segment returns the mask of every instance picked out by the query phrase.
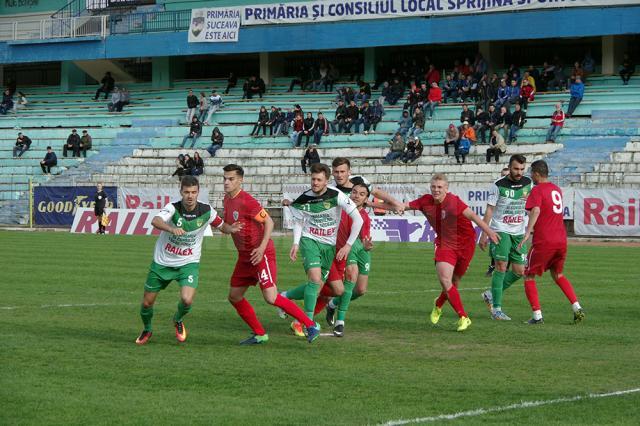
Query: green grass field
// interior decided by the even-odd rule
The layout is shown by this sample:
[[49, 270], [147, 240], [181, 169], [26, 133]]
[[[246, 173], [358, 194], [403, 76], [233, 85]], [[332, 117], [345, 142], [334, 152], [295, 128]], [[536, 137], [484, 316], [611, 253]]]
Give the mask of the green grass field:
[[[483, 276], [487, 263], [486, 254], [478, 251], [460, 292], [474, 324], [466, 333], [455, 333], [453, 311], [447, 306], [441, 325], [432, 328], [427, 317], [439, 288], [432, 263], [432, 246], [424, 244], [378, 244], [373, 253], [373, 267], [368, 294], [351, 305], [344, 339], [324, 336], [311, 345], [289, 333], [288, 322], [280, 320], [255, 289], [248, 293], [272, 340], [260, 347], [239, 347], [238, 342], [250, 333], [225, 298], [236, 253], [229, 238], [207, 238], [203, 252], [200, 285], [192, 313], [184, 320], [190, 333], [186, 344], [176, 344], [171, 319], [179, 295], [175, 283], [159, 296], [154, 321], [154, 335], [149, 344], [140, 348], [133, 343], [141, 328], [138, 310], [144, 281], [156, 238], [13, 232], [0, 232], [3, 278], [0, 288], [0, 424], [219, 424], [362, 425], [429, 417], [481, 409], [489, 410], [458, 418], [451, 423], [594, 424], [637, 424], [640, 417], [640, 393], [550, 403], [535, 407], [522, 407], [521, 401], [544, 401], [640, 388], [640, 334], [638, 327], [640, 248], [570, 246], [566, 274], [573, 283], [587, 313], [586, 323], [574, 327], [569, 303], [547, 275], [538, 281], [546, 324], [534, 328], [523, 324], [530, 314], [521, 281], [505, 295], [505, 310], [514, 320], [508, 323], [491, 321], [479, 294], [490, 282]], [[280, 289], [287, 289], [303, 280], [302, 266], [288, 261], [289, 239], [277, 239]], [[514, 403], [515, 409], [490, 411]], [[323, 333], [329, 331], [323, 320]]]

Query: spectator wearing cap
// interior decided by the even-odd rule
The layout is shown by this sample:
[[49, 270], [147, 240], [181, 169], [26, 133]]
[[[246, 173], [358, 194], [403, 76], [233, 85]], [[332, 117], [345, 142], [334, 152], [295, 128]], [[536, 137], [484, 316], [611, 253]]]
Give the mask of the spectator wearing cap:
[[582, 101], [584, 94], [585, 86], [580, 76], [576, 76], [575, 81], [571, 84], [570, 91], [570, 99], [568, 109], [566, 114], [567, 118], [571, 118], [576, 109]]
[[57, 157], [51, 146], [47, 146], [47, 152], [43, 160], [39, 161], [44, 174], [51, 174], [51, 167], [57, 166]]
[[552, 116], [551, 120], [551, 124], [546, 137], [546, 143], [555, 143], [556, 139], [563, 127], [565, 119], [565, 114], [562, 109], [562, 105], [558, 102], [555, 106], [555, 110]]
[[79, 149], [83, 157], [86, 158], [86, 152], [92, 148], [92, 137], [89, 135], [87, 130], [83, 130], [82, 132], [82, 136], [80, 139]]
[[407, 145], [404, 153], [402, 157], [402, 160], [404, 163], [413, 162], [419, 158], [422, 154], [424, 147], [421, 141], [418, 137], [413, 137], [415, 138], [410, 139]]
[[463, 125], [459, 143], [455, 151], [456, 160], [458, 164], [465, 163], [466, 157], [470, 152], [471, 145], [477, 141], [476, 135], [474, 130], [468, 122], [464, 122]]
[[458, 142], [460, 138], [460, 133], [457, 127], [452, 123], [451, 123], [448, 128], [445, 134], [444, 147], [444, 151], [445, 155], [449, 155], [449, 145], [453, 146], [454, 150], [457, 149]]
[[301, 161], [301, 165], [303, 173], [307, 174], [307, 167], [311, 167], [313, 164], [320, 163], [320, 157], [315, 144], [311, 144], [305, 151], [305, 153]]
[[72, 157], [80, 157], [80, 143], [81, 141], [76, 129], [72, 129], [71, 133], [68, 137], [63, 147], [63, 157], [67, 158], [67, 153], [70, 149], [73, 152]]
[[30, 138], [20, 132], [17, 137], [15, 145], [13, 148], [13, 158], [21, 158], [24, 153], [29, 149], [32, 142]]

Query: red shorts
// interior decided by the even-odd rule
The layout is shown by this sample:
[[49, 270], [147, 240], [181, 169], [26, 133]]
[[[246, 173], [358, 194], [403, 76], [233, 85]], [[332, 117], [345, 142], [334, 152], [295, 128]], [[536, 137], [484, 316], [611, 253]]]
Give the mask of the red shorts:
[[267, 289], [276, 285], [277, 277], [277, 271], [275, 250], [267, 249], [261, 262], [256, 265], [251, 264], [250, 253], [240, 253], [233, 273], [230, 280], [231, 287], [243, 287], [254, 286], [259, 283], [261, 289]]
[[434, 258], [435, 262], [445, 262], [454, 266], [454, 270], [453, 274], [459, 277], [463, 277], [467, 270], [473, 257], [475, 249], [475, 243], [464, 250], [455, 250], [448, 248], [443, 248], [436, 245], [435, 248], [435, 254]]
[[527, 261], [527, 266], [525, 270], [525, 275], [534, 275], [541, 276], [546, 270], [551, 270], [556, 273], [562, 273], [563, 270], [567, 252], [567, 247], [538, 247], [532, 246], [528, 254]]
[[339, 281], [343, 281], [346, 268], [347, 259], [340, 260], [334, 259], [329, 272], [326, 282]]

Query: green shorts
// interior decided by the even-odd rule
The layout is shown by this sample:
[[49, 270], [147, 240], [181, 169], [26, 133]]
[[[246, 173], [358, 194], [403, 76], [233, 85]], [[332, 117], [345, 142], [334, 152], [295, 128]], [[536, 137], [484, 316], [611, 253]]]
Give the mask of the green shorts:
[[324, 244], [309, 238], [303, 237], [300, 242], [300, 251], [303, 261], [305, 272], [313, 268], [321, 268], [323, 281], [327, 278], [336, 253], [335, 246]]
[[149, 271], [146, 282], [144, 286], [145, 291], [152, 292], [158, 292], [165, 289], [173, 280], [177, 281], [180, 287], [186, 286], [194, 288], [198, 288], [199, 270], [199, 263], [192, 263], [177, 267], [171, 267], [165, 266], [152, 262]]
[[518, 249], [518, 246], [523, 239], [524, 235], [513, 235], [502, 232], [498, 232], [500, 239], [498, 244], [490, 243], [490, 254], [493, 259], [497, 261], [512, 262], [510, 263], [522, 265], [526, 264], [527, 250], [526, 244], [522, 249]]
[[356, 264], [358, 266], [359, 274], [362, 275], [368, 275], [370, 270], [371, 262], [371, 257], [370, 252], [365, 250], [360, 240], [357, 240], [352, 247], [347, 260], [347, 265], [352, 265]]

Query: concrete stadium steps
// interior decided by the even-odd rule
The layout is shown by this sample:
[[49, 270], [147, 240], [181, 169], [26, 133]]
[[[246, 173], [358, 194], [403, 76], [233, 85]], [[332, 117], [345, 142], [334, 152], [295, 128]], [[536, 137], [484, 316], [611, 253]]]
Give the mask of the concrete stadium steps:
[[598, 187], [615, 186], [627, 188], [640, 188], [640, 138], [634, 138], [625, 145], [623, 151], [615, 151], [611, 153], [607, 162], [602, 162], [595, 165], [593, 171], [587, 172], [582, 175], [580, 181], [576, 186]]

